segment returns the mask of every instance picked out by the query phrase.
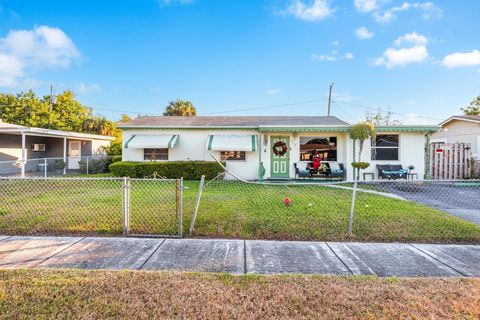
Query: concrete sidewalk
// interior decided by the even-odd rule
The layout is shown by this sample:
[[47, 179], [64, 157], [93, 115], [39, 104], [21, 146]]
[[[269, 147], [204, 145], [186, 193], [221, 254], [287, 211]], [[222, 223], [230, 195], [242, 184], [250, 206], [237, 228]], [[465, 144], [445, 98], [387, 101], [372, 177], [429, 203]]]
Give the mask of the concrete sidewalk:
[[287, 273], [346, 275], [356, 274], [387, 276], [455, 276], [480, 277], [480, 245], [459, 245], [356, 243], [265, 241], [243, 240], [164, 239], [113, 238], [39, 237], [14, 237], [0, 236], [0, 268], [66, 268], [99, 269], [166, 270], [175, 271], [225, 272], [235, 274], [264, 274]]

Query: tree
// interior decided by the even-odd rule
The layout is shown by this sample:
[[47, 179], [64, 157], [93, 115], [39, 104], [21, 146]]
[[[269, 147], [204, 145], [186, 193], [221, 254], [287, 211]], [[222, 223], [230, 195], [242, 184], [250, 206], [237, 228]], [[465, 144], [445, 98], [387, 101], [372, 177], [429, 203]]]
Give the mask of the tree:
[[461, 108], [461, 109], [465, 115], [478, 116], [480, 116], [480, 96], [479, 96], [473, 100], [470, 104], [470, 105], [465, 108]]
[[178, 99], [175, 101], [170, 101], [168, 107], [167, 105], [165, 112], [162, 114], [165, 116], [194, 116], [197, 114], [196, 109], [190, 101], [182, 100]]
[[41, 128], [109, 135], [114, 135], [115, 131], [115, 124], [104, 117], [98, 116], [93, 116], [91, 108], [85, 106], [75, 99], [73, 92], [66, 90], [57, 96], [54, 103], [50, 104], [51, 96], [38, 97], [31, 89], [28, 92], [16, 94], [0, 94], [0, 118], [6, 122], [31, 127], [37, 127]]
[[360, 176], [360, 169], [366, 169], [369, 165], [369, 163], [361, 162], [361, 156], [365, 140], [374, 139], [376, 135], [376, 131], [374, 125], [369, 122], [360, 122], [350, 128], [349, 135], [350, 133], [350, 138], [354, 141], [354, 145], [358, 141], [359, 146], [358, 157], [358, 161], [352, 163], [352, 166], [357, 169], [357, 176], [356, 180], [359, 180]]
[[366, 112], [364, 117], [366, 122], [369, 122], [376, 126], [401, 125], [402, 121], [394, 119], [392, 119], [393, 113], [389, 111], [385, 112], [384, 112], [380, 109], [375, 113], [370, 112]]

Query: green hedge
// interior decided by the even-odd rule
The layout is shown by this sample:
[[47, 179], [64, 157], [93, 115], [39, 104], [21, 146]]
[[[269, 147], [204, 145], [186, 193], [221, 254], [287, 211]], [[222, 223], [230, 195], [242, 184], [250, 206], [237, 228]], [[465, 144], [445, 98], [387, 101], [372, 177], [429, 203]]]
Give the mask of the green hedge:
[[160, 162], [123, 162], [116, 162], [110, 165], [109, 168], [112, 174], [119, 177], [141, 178], [150, 177], [155, 173], [160, 176], [172, 179], [183, 177], [186, 180], [199, 180], [203, 174], [206, 179], [213, 179], [220, 173], [224, 171], [220, 164], [216, 162], [198, 161], [182, 161]]

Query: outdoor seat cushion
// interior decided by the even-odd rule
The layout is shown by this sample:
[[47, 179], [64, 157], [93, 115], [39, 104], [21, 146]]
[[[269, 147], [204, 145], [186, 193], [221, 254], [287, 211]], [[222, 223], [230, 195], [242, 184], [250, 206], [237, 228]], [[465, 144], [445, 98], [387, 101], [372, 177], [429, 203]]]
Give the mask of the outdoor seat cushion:
[[330, 162], [329, 165], [330, 171], [332, 174], [336, 174], [343, 173], [343, 171], [340, 166], [338, 162]]
[[384, 174], [389, 175], [403, 175], [407, 173], [407, 171], [403, 169], [399, 169], [401, 170], [388, 170], [390, 171], [384, 170], [383, 172]]
[[299, 162], [301, 163], [297, 163], [296, 166], [297, 169], [299, 174], [309, 174], [310, 172], [311, 171], [307, 169], [308, 164], [303, 162]]

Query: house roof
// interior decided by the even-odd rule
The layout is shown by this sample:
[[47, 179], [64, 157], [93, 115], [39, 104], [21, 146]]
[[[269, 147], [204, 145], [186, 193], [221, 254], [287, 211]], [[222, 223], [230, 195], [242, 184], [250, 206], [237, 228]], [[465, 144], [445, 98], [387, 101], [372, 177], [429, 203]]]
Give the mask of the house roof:
[[[169, 116], [147, 116], [134, 119], [120, 125], [119, 128], [126, 129], [256, 129], [262, 132], [267, 131], [332, 131], [343, 132], [347, 131], [352, 125], [334, 116], [193, 116], [189, 117]], [[400, 132], [404, 131], [419, 132], [437, 131], [440, 127], [436, 125], [397, 125], [395, 126], [383, 126], [377, 127], [378, 131], [389, 132]]]
[[7, 123], [0, 120], [0, 133], [9, 134], [20, 134], [24, 133], [28, 135], [44, 136], [51, 137], [63, 137], [76, 139], [93, 140], [114, 140], [115, 138], [113, 137], [101, 135], [81, 133], [66, 131], [46, 129], [42, 128], [28, 127]]
[[198, 128], [219, 127], [223, 128], [225, 127], [254, 128], [267, 127], [284, 126], [288, 127], [293, 126], [312, 126], [316, 127], [323, 126], [342, 126], [346, 127], [350, 126], [348, 123], [333, 116], [195, 116], [189, 117], [167, 116], [151, 116], [147, 117], [138, 117], [119, 126], [121, 128], [181, 128], [194, 127]]
[[452, 121], [456, 120], [460, 121], [475, 122], [480, 123], [480, 116], [458, 115], [454, 115], [456, 116], [453, 116], [440, 123], [440, 126], [442, 126]]

